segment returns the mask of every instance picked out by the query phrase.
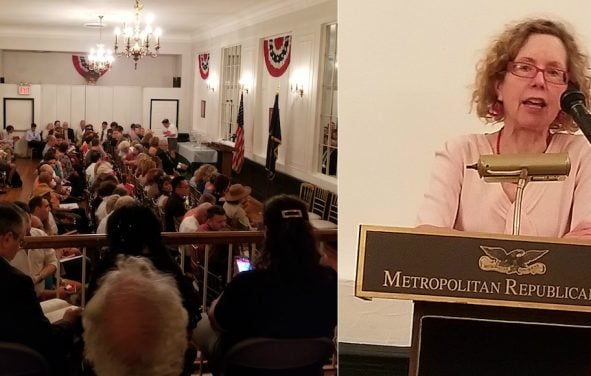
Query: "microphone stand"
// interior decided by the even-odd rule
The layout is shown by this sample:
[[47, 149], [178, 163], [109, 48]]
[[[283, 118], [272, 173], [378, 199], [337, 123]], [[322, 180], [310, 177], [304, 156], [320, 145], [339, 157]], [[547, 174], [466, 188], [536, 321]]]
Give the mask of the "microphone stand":
[[514, 211], [513, 216], [513, 224], [512, 235], [519, 235], [520, 231], [521, 208], [523, 195], [525, 186], [529, 181], [528, 172], [526, 168], [522, 168], [518, 179], [516, 195]]

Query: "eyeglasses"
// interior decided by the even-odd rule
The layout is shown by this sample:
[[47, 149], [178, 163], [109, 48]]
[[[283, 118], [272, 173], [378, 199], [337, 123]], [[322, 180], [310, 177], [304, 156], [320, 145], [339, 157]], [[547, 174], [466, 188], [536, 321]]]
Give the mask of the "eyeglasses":
[[509, 62], [507, 66], [508, 71], [514, 75], [519, 77], [526, 78], [534, 78], [539, 72], [543, 73], [544, 80], [550, 83], [560, 85], [565, 85], [568, 81], [568, 74], [566, 71], [556, 68], [552, 67], [548, 67], [544, 69], [539, 68], [532, 64], [524, 62]]

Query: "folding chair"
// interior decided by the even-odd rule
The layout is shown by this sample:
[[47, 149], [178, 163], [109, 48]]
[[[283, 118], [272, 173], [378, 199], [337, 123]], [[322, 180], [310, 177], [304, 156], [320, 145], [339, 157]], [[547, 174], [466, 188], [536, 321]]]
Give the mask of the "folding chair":
[[50, 369], [44, 357], [36, 351], [22, 344], [6, 342], [0, 342], [0, 375], [15, 375], [38, 376], [50, 376]]
[[329, 358], [334, 352], [334, 344], [330, 338], [319, 337], [321, 338], [286, 339], [262, 338], [249, 338], [236, 344], [228, 350], [223, 362], [222, 375], [226, 376], [239, 375], [243, 376], [250, 375], [274, 375], [281, 376], [285, 375], [312, 376], [321, 376], [323, 364], [329, 363]]

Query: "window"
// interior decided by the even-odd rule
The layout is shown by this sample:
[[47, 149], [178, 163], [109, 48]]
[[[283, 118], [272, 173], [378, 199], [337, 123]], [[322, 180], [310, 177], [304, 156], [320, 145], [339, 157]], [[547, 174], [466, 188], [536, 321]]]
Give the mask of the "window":
[[324, 54], [321, 101], [320, 122], [320, 157], [319, 170], [322, 174], [337, 177], [338, 132], [338, 112], [337, 103], [338, 95], [337, 78], [338, 74], [337, 47], [337, 23], [325, 25], [325, 33]]
[[222, 100], [221, 111], [221, 135], [223, 139], [228, 140], [235, 141], [235, 137], [236, 119], [239, 105], [240, 87], [239, 83], [240, 79], [241, 59], [241, 45], [223, 48], [222, 53], [223, 58], [222, 65], [222, 81], [221, 96]]

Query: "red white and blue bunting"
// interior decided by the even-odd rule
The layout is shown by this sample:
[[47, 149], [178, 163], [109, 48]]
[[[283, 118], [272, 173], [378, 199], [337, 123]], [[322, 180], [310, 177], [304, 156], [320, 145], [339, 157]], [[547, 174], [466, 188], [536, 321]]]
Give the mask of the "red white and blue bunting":
[[205, 53], [203, 54], [199, 54], [198, 59], [199, 71], [202, 79], [205, 80], [208, 78], [209, 72], [209, 61], [210, 55], [209, 53]]
[[265, 63], [269, 74], [274, 77], [280, 77], [287, 69], [290, 63], [291, 51], [291, 35], [287, 35], [281, 37], [265, 38], [263, 49]]
[[85, 56], [81, 55], [72, 55], [72, 61], [75, 68], [78, 73], [85, 78], [88, 83], [94, 84], [103, 75], [109, 71], [107, 70], [98, 73], [89, 69], [88, 63]]

